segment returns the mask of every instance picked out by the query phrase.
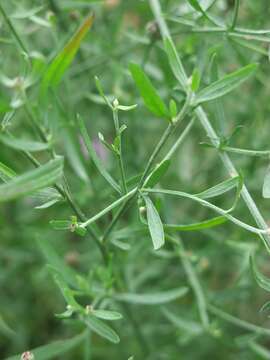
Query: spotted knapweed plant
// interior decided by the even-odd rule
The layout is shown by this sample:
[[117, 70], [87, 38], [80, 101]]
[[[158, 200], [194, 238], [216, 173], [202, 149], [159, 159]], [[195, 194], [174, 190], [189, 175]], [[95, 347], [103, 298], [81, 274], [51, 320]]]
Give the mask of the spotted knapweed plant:
[[1, 1], [1, 63], [0, 200], [1, 204], [0, 307], [1, 358], [16, 359], [205, 359], [270, 359], [268, 322], [270, 281], [268, 268], [270, 243], [268, 220], [270, 191], [269, 146], [269, 49], [270, 38], [268, 1], [188, 0], [41, 1]]

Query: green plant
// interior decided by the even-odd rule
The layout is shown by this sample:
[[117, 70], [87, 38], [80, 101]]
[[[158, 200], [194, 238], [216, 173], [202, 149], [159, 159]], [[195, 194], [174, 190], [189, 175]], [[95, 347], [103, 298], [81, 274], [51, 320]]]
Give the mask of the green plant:
[[[0, 201], [3, 205], [3, 230], [3, 287], [18, 298], [8, 311], [9, 294], [0, 301], [0, 331], [7, 340], [0, 348], [5, 358], [14, 351], [21, 354], [7, 359], [51, 359], [60, 358], [101, 359], [108, 358], [179, 359], [179, 349], [184, 350], [186, 359], [200, 359], [210, 356], [226, 359], [269, 358], [267, 340], [270, 333], [265, 318], [260, 318], [257, 311], [265, 296], [253, 281], [251, 269], [259, 285], [266, 291], [270, 290], [268, 277], [259, 271], [254, 259], [256, 253], [262, 267], [267, 263], [270, 246], [269, 227], [257, 205], [264, 198], [269, 199], [269, 168], [261, 181], [269, 153], [265, 119], [268, 108], [266, 75], [268, 63], [269, 30], [253, 30], [239, 25], [241, 21], [252, 22], [241, 8], [241, 2], [236, 0], [230, 9], [230, 2], [222, 1], [223, 8], [215, 1], [163, 1], [163, 14], [159, 0], [134, 2], [108, 1], [64, 1], [60, 4], [54, 1], [31, 9], [32, 1], [25, 0], [13, 10], [5, 4], [0, 6], [5, 28], [2, 43], [11, 62], [4, 65], [1, 77], [3, 92], [0, 109], [2, 116], [0, 139], [3, 149], [0, 156]], [[266, 2], [259, 6], [248, 0], [247, 10], [256, 14]], [[238, 125], [238, 117], [250, 128], [247, 135]], [[52, 52], [43, 41], [43, 37], [56, 42]], [[17, 266], [27, 283], [22, 287], [16, 271]], [[137, 25], [136, 21], [148, 24], [146, 35]], [[137, 34], [120, 26], [133, 26]], [[262, 310], [267, 313], [270, 305], [267, 301]], [[48, 53], [46, 57], [33, 49]], [[35, 295], [37, 304], [31, 311]], [[251, 197], [248, 182], [255, 195]], [[260, 134], [251, 134], [259, 127]], [[230, 145], [236, 138], [239, 145]], [[236, 154], [235, 162], [228, 156]]]

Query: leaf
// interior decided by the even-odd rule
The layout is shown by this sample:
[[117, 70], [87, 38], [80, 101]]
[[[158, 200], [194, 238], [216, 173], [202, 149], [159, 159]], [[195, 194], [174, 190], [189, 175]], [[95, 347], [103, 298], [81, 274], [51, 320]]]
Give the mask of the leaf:
[[270, 292], [270, 279], [268, 278], [263, 274], [259, 271], [256, 265], [254, 257], [251, 256], [250, 259], [250, 263], [253, 274], [258, 285], [265, 290], [269, 292]]
[[74, 293], [69, 287], [58, 271], [53, 267], [50, 266], [49, 268], [53, 275], [55, 283], [56, 283], [60, 290], [64, 298], [67, 303], [69, 308], [70, 308], [74, 311], [81, 312], [81, 314], [84, 310], [81, 305], [77, 302], [74, 296]]
[[87, 132], [84, 122], [80, 116], [78, 116], [78, 120], [80, 131], [84, 141], [86, 147], [93, 162], [100, 173], [104, 178], [117, 192], [121, 194], [121, 189], [120, 187], [108, 172], [98, 157], [94, 149], [90, 139]]
[[196, 202], [200, 203], [201, 205], [211, 209], [221, 215], [226, 217], [230, 221], [252, 233], [259, 234], [267, 234], [268, 230], [260, 228], [257, 228], [246, 223], [240, 220], [229, 214], [235, 207], [239, 198], [240, 191], [242, 186], [242, 181], [240, 181], [234, 201], [233, 206], [229, 210], [225, 210], [201, 198], [191, 194], [179, 191], [170, 190], [164, 189], [150, 189], [146, 188], [141, 190], [147, 193], [156, 193], [169, 195], [178, 197], [182, 197], [187, 198]]
[[13, 178], [5, 184], [0, 185], [0, 202], [8, 201], [33, 193], [38, 190], [42, 189], [48, 186], [55, 184], [61, 177], [63, 173], [63, 158], [61, 157], [56, 158], [58, 159], [52, 160], [36, 169], [29, 171], [22, 175]]
[[47, 150], [49, 148], [49, 144], [47, 143], [33, 141], [29, 140], [17, 139], [15, 137], [7, 136], [9, 135], [0, 134], [0, 142], [14, 149], [32, 152]]
[[258, 64], [250, 64], [226, 76], [221, 79], [216, 81], [205, 88], [198, 92], [195, 99], [195, 103], [198, 104], [208, 101], [213, 100], [225, 95], [233, 90], [245, 81], [254, 74], [258, 67]]
[[200, 73], [198, 69], [196, 67], [193, 71], [191, 79], [191, 87], [192, 91], [196, 92], [199, 88], [200, 84]]
[[[35, 359], [40, 360], [53, 360], [60, 355], [69, 352], [75, 347], [79, 345], [85, 339], [86, 335], [87, 334], [83, 333], [81, 334], [69, 339], [56, 341], [46, 345], [38, 347], [38, 348], [31, 350], [31, 352], [34, 356]], [[21, 354], [7, 358], [6, 360], [21, 360]]]
[[258, 359], [262, 359], [269, 360], [270, 358], [270, 351], [266, 348], [260, 345], [254, 341], [250, 341], [252, 342], [248, 343], [248, 346], [258, 357], [259, 355]]
[[165, 317], [173, 324], [182, 331], [188, 332], [189, 333], [195, 336], [201, 334], [204, 330], [200, 323], [195, 322], [191, 320], [187, 320], [182, 317], [180, 318], [170, 311], [164, 308], [162, 311]]
[[270, 198], [270, 165], [267, 169], [264, 179], [263, 186], [262, 194], [264, 198]]
[[71, 285], [75, 287], [77, 283], [76, 274], [74, 270], [67, 266], [62, 257], [61, 258], [55, 250], [55, 249], [49, 242], [46, 238], [42, 240], [38, 240], [38, 244], [48, 264], [59, 272], [66, 282]]
[[139, 65], [135, 64], [130, 64], [129, 68], [133, 78], [137, 86], [146, 106], [151, 112], [157, 116], [162, 117], [168, 118], [170, 116], [167, 108], [165, 104], [156, 91], [151, 82]]
[[238, 186], [240, 179], [239, 175], [234, 177], [220, 183], [215, 186], [208, 189], [200, 193], [193, 195], [197, 197], [198, 197], [202, 199], [207, 199], [215, 197], [223, 194]]
[[187, 81], [185, 71], [179, 56], [178, 55], [177, 51], [173, 42], [170, 38], [166, 38], [164, 41], [164, 45], [166, 53], [168, 57], [169, 62], [174, 75], [184, 89], [186, 87], [186, 83]]
[[147, 215], [147, 220], [148, 226], [153, 244], [155, 250], [159, 249], [163, 246], [165, 242], [163, 226], [160, 218], [158, 212], [154, 206], [150, 198], [146, 195], [143, 196], [146, 205]]
[[16, 334], [14, 330], [8, 325], [0, 313], [0, 332], [1, 334], [10, 338], [11, 338], [15, 336], [16, 336]]
[[94, 332], [98, 334], [100, 336], [116, 344], [120, 342], [120, 339], [116, 332], [112, 329], [106, 324], [97, 318], [93, 316], [87, 316], [84, 320], [85, 324]]
[[170, 302], [179, 298], [183, 297], [188, 292], [188, 288], [186, 287], [179, 287], [181, 288], [172, 289], [167, 291], [150, 294], [143, 294], [127, 293], [117, 294], [113, 297], [119, 301], [143, 305], [158, 305]]
[[3, 182], [7, 182], [11, 179], [16, 176], [16, 173], [10, 168], [4, 164], [0, 162], [0, 178], [1, 178]]
[[199, 2], [197, 1], [199, 0], [187, 0], [190, 5], [197, 11], [203, 13], [204, 13], [204, 11], [201, 6]]
[[171, 99], [169, 103], [169, 109], [171, 117], [172, 118], [176, 117], [178, 111], [176, 102], [173, 100], [175, 99]]
[[51, 63], [45, 73], [42, 82], [41, 86], [43, 94], [50, 85], [54, 87], [58, 85], [62, 78], [65, 72], [68, 68], [72, 62], [79, 48], [81, 42], [84, 38], [91, 27], [93, 23], [94, 19], [94, 15], [89, 15], [83, 23], [62, 50], [55, 58]]
[[152, 172], [147, 178], [145, 181], [144, 187], [154, 187], [166, 173], [168, 169], [170, 164], [170, 160], [165, 160], [156, 166], [156, 167]]
[[106, 310], [99, 309], [97, 310], [92, 310], [91, 313], [94, 316], [101, 319], [106, 320], [110, 320], [110, 321], [122, 319], [122, 314], [118, 313], [118, 312]]
[[226, 222], [227, 221], [226, 217], [222, 216], [220, 216], [211, 219], [196, 223], [184, 225], [167, 224], [163, 224], [165, 230], [174, 231], [195, 231], [202, 230], [218, 226]]

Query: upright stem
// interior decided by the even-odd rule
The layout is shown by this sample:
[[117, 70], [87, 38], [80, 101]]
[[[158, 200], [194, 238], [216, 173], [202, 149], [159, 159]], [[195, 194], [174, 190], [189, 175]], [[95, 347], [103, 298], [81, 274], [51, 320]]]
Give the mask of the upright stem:
[[120, 130], [118, 114], [118, 110], [117, 109], [113, 109], [113, 116], [116, 134], [119, 138], [119, 154], [117, 155], [118, 159], [121, 177], [123, 190], [124, 193], [127, 193], [127, 189], [125, 173], [124, 168], [122, 150], [122, 136]]
[[102, 241], [105, 242], [116, 224], [122, 215], [127, 209], [129, 205], [136, 196], [137, 195], [139, 190], [146, 178], [150, 169], [152, 166], [157, 156], [171, 134], [174, 128], [174, 126], [171, 122], [165, 130], [159, 142], [156, 146], [152, 154], [149, 159], [142, 176], [137, 186], [136, 191], [121, 207], [118, 211], [105, 231], [102, 238]]
[[28, 55], [29, 55], [28, 51], [22, 40], [19, 35], [9, 18], [6, 13], [3, 7], [0, 2], [0, 11], [5, 21], [13, 35], [22, 51]]
[[[247, 206], [251, 214], [259, 227], [267, 230], [268, 226], [266, 222], [260, 212], [251, 196], [246, 186], [243, 184], [241, 195]], [[195, 113], [204, 129], [214, 145], [216, 146], [219, 141], [219, 138], [212, 126], [205, 112], [201, 106], [195, 109]], [[169, 38], [171, 39], [170, 33], [166, 23], [163, 17], [160, 5], [159, 0], [149, 0], [151, 8], [158, 24], [159, 24], [160, 29], [163, 39]], [[230, 177], [236, 176], [238, 173], [231, 160], [226, 153], [219, 153], [220, 157], [225, 167], [229, 173]], [[270, 248], [270, 234], [260, 234], [260, 236], [266, 246], [268, 252]], [[185, 78], [187, 78], [185, 71], [182, 65], [182, 70], [184, 73]], [[185, 89], [187, 85], [183, 83], [182, 85]]]

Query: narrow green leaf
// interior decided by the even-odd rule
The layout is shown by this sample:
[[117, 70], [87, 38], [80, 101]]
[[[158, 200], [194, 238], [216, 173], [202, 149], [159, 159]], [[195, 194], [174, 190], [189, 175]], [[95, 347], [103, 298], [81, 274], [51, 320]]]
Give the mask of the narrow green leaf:
[[228, 179], [200, 193], [193, 195], [202, 199], [207, 199], [215, 197], [223, 194], [238, 186], [240, 179], [240, 177], [239, 176], [235, 176], [235, 177]]
[[72, 62], [80, 46], [81, 42], [84, 38], [91, 27], [93, 23], [94, 19], [94, 15], [89, 15], [82, 24], [77, 31], [63, 49], [55, 58], [51, 63], [45, 73], [41, 85], [43, 94], [49, 86], [55, 87], [61, 80], [64, 74]]
[[12, 329], [11, 328], [4, 319], [0, 313], [0, 334], [1, 334], [10, 338], [16, 336], [16, 334], [14, 330]]
[[163, 246], [165, 242], [163, 226], [160, 218], [158, 212], [154, 206], [150, 198], [146, 195], [143, 196], [146, 205], [147, 215], [147, 220], [148, 226], [153, 244], [155, 250], [159, 249]]
[[162, 312], [167, 319], [178, 328], [182, 331], [184, 331], [189, 333], [195, 336], [196, 335], [200, 335], [204, 330], [200, 323], [195, 322], [191, 320], [187, 320], [182, 317], [177, 316], [173, 313], [167, 309], [163, 308], [165, 309], [162, 309]]
[[53, 275], [55, 283], [56, 283], [62, 294], [69, 307], [75, 311], [81, 312], [84, 310], [81, 306], [76, 300], [74, 296], [74, 292], [71, 290], [67, 284], [67, 282], [63, 279], [62, 274], [60, 276], [59, 270], [54, 268], [55, 267], [50, 266], [49, 268]]
[[263, 186], [262, 194], [264, 198], [270, 198], [270, 166], [268, 166], [264, 179]]
[[64, 279], [67, 283], [73, 286], [76, 286], [77, 282], [75, 271], [68, 267], [64, 261], [58, 254], [55, 250], [55, 248], [51, 245], [47, 239], [42, 239], [44, 240], [38, 240], [38, 244], [48, 264], [59, 272]]
[[10, 168], [4, 164], [0, 162], [0, 178], [3, 182], [7, 182], [11, 179], [16, 176], [16, 173]]
[[90, 139], [87, 132], [84, 122], [80, 116], [78, 116], [78, 121], [81, 134], [83, 138], [85, 144], [89, 153], [90, 157], [98, 170], [100, 173], [104, 178], [117, 192], [121, 194], [121, 189], [120, 187], [108, 172], [98, 157], [94, 149]]
[[101, 85], [101, 83], [98, 77], [96, 75], [95, 78], [95, 83], [97, 88], [100, 95], [103, 99], [106, 104], [112, 109], [113, 109], [113, 107], [109, 100], [107, 96], [105, 96], [103, 89]]
[[270, 351], [266, 348], [260, 345], [254, 341], [250, 341], [252, 342], [248, 343], [249, 348], [258, 356], [259, 356], [258, 359], [262, 359], [269, 360], [270, 358]]
[[105, 310], [99, 309], [97, 310], [92, 310], [91, 313], [94, 316], [101, 319], [106, 320], [112, 321], [121, 319], [122, 318], [122, 314], [118, 313], [120, 312]]
[[144, 185], [146, 187], [154, 187], [166, 173], [170, 165], [170, 160], [165, 160], [156, 166], [156, 167], [152, 172], [147, 178]]
[[178, 288], [162, 292], [155, 293], [151, 294], [144, 294], [126, 293], [118, 294], [114, 296], [115, 299], [124, 302], [143, 305], [158, 305], [170, 302], [179, 298], [183, 297], [188, 292], [188, 288], [186, 287], [181, 287], [179, 288]]
[[227, 75], [221, 79], [216, 81], [205, 88], [198, 92], [194, 103], [198, 104], [219, 98], [220, 97], [225, 95], [233, 90], [245, 81], [254, 74], [258, 67], [258, 64], [250, 64], [232, 73]]
[[187, 0], [190, 5], [197, 11], [200, 12], [204, 12], [204, 11], [201, 6], [199, 2], [197, 1], [199, 0]]
[[145, 189], [141, 189], [141, 191], [148, 193], [157, 193], [169, 195], [179, 197], [177, 196], [182, 197], [190, 199], [199, 203], [203, 206], [204, 206], [211, 209], [221, 215], [226, 217], [229, 220], [239, 226], [253, 233], [258, 234], [267, 234], [268, 230], [266, 229], [257, 228], [246, 223], [236, 218], [230, 214], [229, 213], [235, 206], [239, 198], [240, 188], [241, 190], [242, 185], [242, 181], [240, 181], [240, 186], [238, 187], [233, 206], [228, 210], [225, 210], [220, 208], [209, 202], [194, 195], [179, 191], [160, 189], [151, 189], [147, 188]]
[[38, 190], [42, 189], [46, 187], [54, 184], [61, 178], [63, 171], [63, 157], [58, 157], [58, 158], [47, 163], [37, 168], [17, 177], [13, 178], [5, 184], [0, 185], [0, 202], [8, 201], [33, 193]]
[[269, 292], [270, 292], [270, 279], [268, 278], [263, 274], [259, 271], [256, 265], [254, 257], [251, 256], [250, 259], [250, 263], [252, 271], [256, 281], [260, 287]]
[[191, 87], [192, 91], [196, 92], [199, 88], [200, 84], [200, 73], [198, 69], [199, 68], [195, 68], [193, 71], [191, 79]]
[[16, 139], [15, 137], [7, 136], [9, 135], [0, 134], [0, 142], [7, 146], [17, 150], [22, 150], [32, 152], [36, 152], [46, 150], [49, 148], [49, 144], [47, 143], [38, 142], [34, 141], [21, 139]]
[[175, 101], [173, 100], [175, 99], [171, 99], [169, 103], [169, 109], [171, 117], [172, 118], [176, 117], [176, 116], [178, 112], [177, 105]]
[[172, 224], [163, 224], [165, 230], [174, 231], [195, 231], [202, 230], [218, 226], [226, 222], [227, 221], [226, 217], [222, 216], [220, 216], [211, 219], [196, 223], [184, 225]]
[[120, 342], [120, 339], [116, 332], [112, 329], [106, 324], [97, 318], [93, 316], [87, 316], [84, 320], [85, 324], [94, 332], [98, 334], [100, 336], [116, 344]]
[[[75, 347], [82, 343], [83, 340], [84, 342], [85, 337], [85, 333], [81, 334], [69, 339], [56, 341], [52, 343], [42, 346], [39, 347], [35, 349], [31, 350], [31, 352], [34, 356], [34, 359], [41, 360], [53, 360], [57, 358], [59, 356], [69, 352]], [[6, 360], [21, 360], [21, 354], [7, 358]]]
[[167, 37], [164, 41], [164, 45], [166, 53], [168, 57], [169, 62], [174, 75], [184, 89], [186, 87], [186, 83], [187, 81], [185, 71], [183, 67], [183, 66], [172, 39], [168, 38]]
[[169, 111], [165, 104], [156, 91], [152, 84], [150, 80], [142, 70], [139, 65], [135, 64], [130, 64], [129, 68], [133, 78], [138, 88], [146, 106], [149, 110], [157, 116], [162, 117], [169, 118]]

